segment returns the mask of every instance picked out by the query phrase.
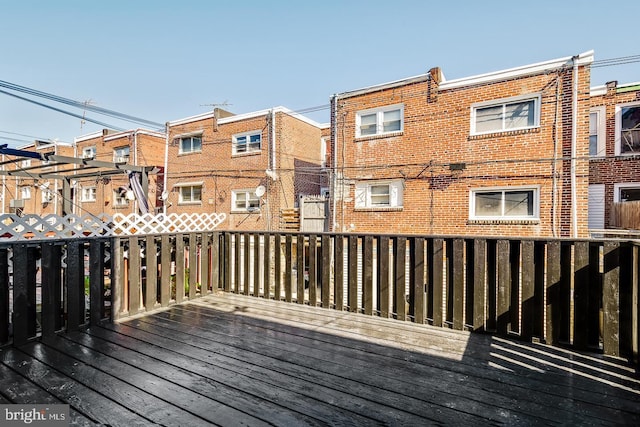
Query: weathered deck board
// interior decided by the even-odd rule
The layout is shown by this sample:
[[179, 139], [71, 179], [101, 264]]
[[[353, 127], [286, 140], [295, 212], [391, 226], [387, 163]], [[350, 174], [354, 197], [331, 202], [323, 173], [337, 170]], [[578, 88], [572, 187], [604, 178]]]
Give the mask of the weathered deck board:
[[70, 403], [73, 425], [148, 425], [156, 422], [165, 425], [441, 425], [529, 425], [552, 424], [585, 425], [640, 425], [640, 379], [633, 369], [618, 359], [580, 354], [561, 349], [375, 317], [226, 293], [210, 295], [170, 309], [116, 323], [61, 335], [43, 343], [34, 341], [18, 348], [0, 348], [0, 403]]

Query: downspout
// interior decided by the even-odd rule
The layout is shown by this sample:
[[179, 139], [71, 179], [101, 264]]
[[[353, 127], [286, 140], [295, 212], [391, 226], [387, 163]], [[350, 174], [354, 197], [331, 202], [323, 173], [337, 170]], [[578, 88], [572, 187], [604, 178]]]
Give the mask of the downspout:
[[[271, 144], [271, 150], [272, 162], [271, 167], [273, 175], [271, 178], [275, 180], [277, 176], [276, 171], [276, 114], [274, 109], [272, 107], [271, 112], [271, 130], [270, 134]], [[269, 218], [268, 216], [269, 230], [272, 227], [274, 207], [269, 203]]]
[[[4, 173], [2, 176], [2, 214], [5, 214], [6, 196], [6, 176]], [[5, 160], [5, 156], [3, 153], [2, 158], [2, 159], [3, 164]]]
[[578, 93], [578, 56], [574, 56], [572, 59], [573, 63], [573, 74], [572, 115], [571, 155], [571, 210], [573, 234], [574, 239], [578, 238], [577, 202], [577, 197], [576, 190], [577, 186], [576, 179], [576, 163], [577, 141]]
[[[134, 153], [133, 158], [133, 162], [134, 166], [138, 166], [138, 159], [137, 140], [137, 136], [138, 130], [136, 129], [133, 134], [133, 148], [132, 146]], [[133, 213], [139, 214], [138, 204], [137, 197], [135, 201], [134, 200]], [[144, 196], [148, 198], [148, 193]]]
[[333, 117], [333, 126], [331, 140], [331, 151], [332, 162], [331, 166], [332, 182], [332, 189], [331, 194], [333, 198], [332, 203], [332, 224], [331, 231], [335, 232], [337, 223], [336, 219], [337, 199], [336, 195], [337, 185], [337, 156], [336, 152], [337, 142], [336, 144], [337, 136], [337, 101], [338, 97], [335, 93], [332, 97]]
[[[164, 163], [163, 186], [163, 192], [168, 192], [167, 186], [168, 184], [168, 160], [169, 138], [169, 122], [165, 122], [165, 148]], [[163, 200], [163, 214], [166, 215], [167, 205], [167, 200]]]

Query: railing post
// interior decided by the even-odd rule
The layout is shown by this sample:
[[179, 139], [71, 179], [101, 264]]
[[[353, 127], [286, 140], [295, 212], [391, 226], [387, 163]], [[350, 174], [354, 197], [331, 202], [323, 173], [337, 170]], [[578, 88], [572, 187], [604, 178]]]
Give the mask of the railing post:
[[210, 240], [209, 233], [203, 232], [199, 234], [201, 239], [200, 252], [200, 281], [201, 287], [200, 291], [201, 295], [205, 295], [212, 292], [210, 277], [210, 268], [211, 264], [210, 251], [211, 244]]
[[469, 306], [472, 307], [472, 316], [469, 316], [467, 322], [471, 322], [472, 329], [476, 331], [484, 329], [485, 321], [484, 313], [485, 309], [486, 257], [486, 240], [482, 239], [473, 239], [473, 257], [468, 259], [473, 261], [473, 289], [470, 293]]
[[75, 331], [79, 329], [80, 325], [84, 323], [85, 310], [84, 287], [84, 258], [83, 249], [84, 243], [77, 240], [68, 241], [67, 248], [67, 256], [66, 260], [67, 268], [67, 278], [66, 282], [67, 290], [67, 311], [68, 315], [67, 326], [67, 330], [71, 331]]
[[444, 321], [443, 305], [444, 303], [444, 273], [443, 269], [444, 265], [444, 240], [440, 238], [437, 238], [432, 241], [429, 253], [431, 269], [431, 282], [429, 286], [431, 292], [432, 320], [434, 326], [444, 326]]
[[185, 294], [185, 253], [184, 234], [178, 233], [175, 238], [175, 299], [176, 303], [180, 303], [184, 300]]
[[189, 245], [189, 259], [188, 257], [189, 265], [189, 273], [188, 277], [189, 281], [189, 289], [188, 296], [190, 300], [195, 299], [198, 292], [197, 289], [198, 279], [197, 274], [198, 270], [197, 241], [197, 233], [188, 233]]
[[112, 320], [117, 320], [124, 311], [128, 311], [125, 305], [125, 296], [124, 267], [122, 246], [122, 242], [121, 238], [117, 237], [111, 239], [111, 289], [112, 309], [111, 316]]
[[406, 320], [406, 289], [406, 238], [398, 236], [394, 238], [393, 242], [394, 262], [394, 291], [394, 311], [398, 320]]
[[18, 243], [13, 245], [13, 312], [13, 330], [14, 334], [13, 341], [14, 345], [17, 346], [27, 343], [36, 333], [36, 279], [35, 258], [32, 248], [28, 247], [26, 243]]
[[162, 307], [166, 307], [169, 305], [171, 298], [171, 250], [172, 246], [170, 242], [170, 236], [165, 234], [161, 238], [160, 258], [161, 262], [160, 269], [161, 278], [160, 283], [161, 287], [160, 292], [160, 303]]
[[373, 238], [370, 234], [363, 238], [362, 255], [362, 296], [364, 311], [365, 314], [369, 315], [373, 315]]
[[452, 304], [452, 318], [453, 328], [457, 330], [462, 330], [464, 325], [464, 313], [463, 309], [464, 295], [464, 260], [463, 256], [464, 252], [464, 240], [460, 239], [452, 239], [454, 240], [447, 242], [452, 245], [452, 258], [449, 264], [452, 268], [450, 273], [452, 294], [448, 298]]
[[131, 236], [129, 239], [129, 247], [128, 256], [129, 266], [128, 270], [129, 292], [129, 315], [135, 315], [141, 311], [141, 263], [139, 238], [136, 236]]
[[4, 249], [0, 249], [0, 345], [9, 342], [9, 337], [10, 312], [9, 309], [9, 285], [8, 250], [3, 248]]
[[424, 278], [425, 274], [425, 251], [424, 238], [420, 237], [411, 237], [410, 242], [410, 295], [409, 299], [410, 303], [409, 313], [414, 316], [414, 322], [420, 324], [424, 324], [426, 320], [425, 293], [425, 282]]
[[309, 289], [309, 304], [314, 307], [317, 306], [317, 239], [317, 235], [310, 235], [309, 238], [308, 262], [309, 268], [308, 273], [309, 279], [308, 283]]
[[378, 292], [377, 299], [380, 316], [386, 318], [390, 317], [391, 312], [390, 305], [390, 292], [389, 273], [390, 269], [389, 262], [389, 244], [390, 240], [388, 236], [381, 236], [378, 240], [377, 267], [377, 272]]
[[331, 294], [330, 290], [331, 278], [331, 236], [327, 235], [322, 235], [321, 240], [322, 273], [321, 271], [322, 278], [321, 291], [322, 307], [327, 308], [331, 308]]
[[335, 236], [334, 247], [334, 291], [335, 305], [336, 309], [340, 311], [344, 310], [344, 235], [340, 234]]
[[[90, 298], [90, 324], [95, 325], [100, 323], [104, 317], [104, 251], [105, 243], [99, 240], [90, 240], [89, 257], [90, 275], [89, 280], [90, 288], [89, 292]], [[55, 270], [50, 273], [55, 275]]]
[[620, 320], [619, 287], [620, 266], [619, 251], [620, 243], [608, 241], [604, 243], [604, 269], [603, 292], [603, 314], [604, 318], [602, 336], [603, 334], [603, 346], [604, 354], [616, 357], [620, 356], [620, 346], [619, 335], [620, 331], [619, 324]]
[[154, 309], [157, 302], [157, 281], [158, 273], [157, 250], [155, 235], [147, 235], [145, 241], [145, 275], [146, 273], [145, 283], [144, 306], [147, 311]]

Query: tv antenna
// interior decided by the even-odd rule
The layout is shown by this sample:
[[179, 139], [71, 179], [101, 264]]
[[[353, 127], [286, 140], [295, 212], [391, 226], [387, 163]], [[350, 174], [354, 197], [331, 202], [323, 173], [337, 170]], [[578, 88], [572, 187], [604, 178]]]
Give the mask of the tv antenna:
[[81, 122], [80, 130], [82, 133], [83, 126], [86, 122], [85, 118], [86, 114], [86, 107], [91, 105], [95, 105], [95, 104], [92, 99], [88, 99], [83, 102], [83, 104], [85, 107], [83, 110], [83, 112]]

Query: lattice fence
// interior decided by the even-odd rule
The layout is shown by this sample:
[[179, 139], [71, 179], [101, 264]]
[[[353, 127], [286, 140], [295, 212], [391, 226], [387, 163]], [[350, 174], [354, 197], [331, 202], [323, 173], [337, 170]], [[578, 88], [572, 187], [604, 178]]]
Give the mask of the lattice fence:
[[217, 228], [226, 218], [225, 213], [211, 213], [209, 214], [196, 214], [142, 215], [132, 214], [126, 215], [118, 214], [111, 216], [106, 214], [77, 216], [72, 214], [65, 216], [52, 215], [42, 216], [30, 214], [19, 216], [11, 214], [0, 214], [0, 240], [9, 241], [39, 239], [59, 238], [102, 237], [116, 235], [131, 235], [201, 231], [208, 231]]

